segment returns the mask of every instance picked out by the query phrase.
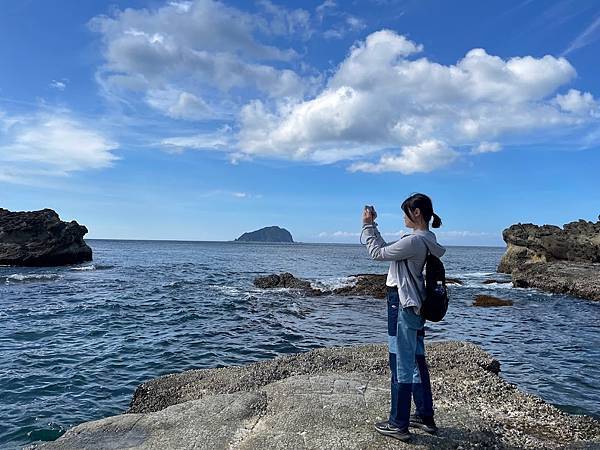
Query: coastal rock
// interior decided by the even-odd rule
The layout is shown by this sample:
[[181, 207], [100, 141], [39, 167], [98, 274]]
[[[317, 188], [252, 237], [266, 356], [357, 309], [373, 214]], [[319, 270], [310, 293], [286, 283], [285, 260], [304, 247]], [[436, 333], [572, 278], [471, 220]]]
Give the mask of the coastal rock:
[[562, 228], [552, 225], [516, 224], [503, 231], [503, 239], [508, 245], [507, 250], [498, 268], [498, 272], [510, 273], [526, 262], [540, 262], [563, 261], [600, 263], [600, 220], [596, 223], [580, 220], [566, 224]]
[[298, 289], [307, 295], [316, 296], [322, 295], [329, 292], [313, 288], [310, 282], [294, 277], [291, 273], [273, 274], [262, 277], [257, 277], [254, 281], [255, 286], [263, 289], [280, 288], [285, 288]]
[[251, 232], [244, 233], [234, 241], [245, 242], [261, 242], [284, 243], [294, 243], [291, 233], [287, 230], [276, 226], [270, 226]]
[[[348, 276], [349, 283], [345, 286], [331, 290], [323, 289], [313, 286], [309, 281], [296, 278], [292, 273], [283, 273], [281, 274], [273, 274], [261, 277], [257, 277], [254, 281], [255, 286], [263, 289], [278, 288], [286, 288], [299, 289], [304, 295], [315, 296], [328, 295], [332, 294], [346, 296], [368, 296], [380, 299], [385, 298], [387, 289], [386, 284], [387, 274], [359, 274]], [[446, 278], [448, 284], [463, 284], [459, 279]]]
[[560, 261], [549, 263], [526, 263], [517, 270], [513, 271], [513, 282], [516, 287], [527, 288], [536, 288], [550, 292], [570, 295], [596, 301], [600, 301], [600, 264]]
[[66, 222], [61, 221], [57, 213], [50, 209], [27, 212], [13, 212], [0, 208], [0, 264], [5, 265], [36, 266], [54, 266], [74, 264], [92, 260], [92, 250], [85, 242], [83, 238], [88, 231], [85, 226], [79, 225], [76, 221]]
[[600, 219], [597, 223], [580, 220], [566, 224], [562, 228], [551, 225], [538, 226], [533, 224], [516, 224], [503, 231], [503, 238], [507, 244], [507, 248], [498, 268], [498, 272], [511, 273], [515, 287], [533, 287], [552, 292], [569, 294], [593, 300], [600, 300]]
[[191, 371], [164, 376], [141, 385], [135, 393], [130, 410], [125, 414], [75, 426], [57, 441], [41, 445], [45, 449], [189, 448], [210, 449], [363, 449], [432, 448], [449, 449], [494, 448], [498, 449], [579, 448], [597, 448], [600, 443], [600, 422], [590, 417], [569, 415], [531, 395], [523, 393], [497, 375], [500, 364], [479, 347], [465, 342], [438, 342], [427, 346], [439, 434], [433, 437], [416, 430], [411, 443], [405, 444], [378, 434], [373, 430], [373, 422], [387, 418], [389, 410], [389, 382], [387, 348], [382, 345], [365, 345], [350, 347], [317, 349], [306, 353], [282, 357], [245, 366]]
[[478, 295], [474, 301], [473, 306], [484, 307], [510, 306], [514, 305], [511, 300], [501, 299], [493, 296], [487, 295]]

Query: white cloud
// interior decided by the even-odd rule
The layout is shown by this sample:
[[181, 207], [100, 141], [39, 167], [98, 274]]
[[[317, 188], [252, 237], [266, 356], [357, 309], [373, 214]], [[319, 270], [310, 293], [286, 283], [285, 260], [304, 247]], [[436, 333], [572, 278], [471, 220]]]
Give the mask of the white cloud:
[[171, 118], [189, 120], [202, 120], [214, 116], [214, 113], [204, 100], [191, 93], [168, 88], [162, 89], [149, 90], [147, 94], [146, 100], [149, 105]]
[[309, 33], [309, 13], [300, 9], [290, 11], [265, 0], [260, 3], [265, 12], [261, 15], [252, 15], [214, 0], [195, 0], [187, 2], [171, 2], [157, 9], [126, 9], [111, 16], [97, 16], [90, 23], [91, 28], [102, 36], [105, 64], [98, 70], [97, 79], [109, 98], [136, 97], [140, 92], [150, 106], [175, 119], [200, 120], [210, 117], [207, 111], [217, 108], [224, 100], [236, 95], [258, 95], [270, 97], [301, 97], [313, 80], [303, 78], [286, 66], [298, 56], [293, 49], [283, 49], [260, 42], [256, 36], [266, 34]]
[[166, 149], [173, 152], [180, 152], [187, 149], [204, 150], [211, 150], [228, 151], [233, 145], [233, 139], [231, 135], [231, 128], [226, 126], [213, 132], [198, 133], [193, 135], [165, 138], [159, 144]]
[[1, 128], [0, 139], [0, 161], [3, 167], [2, 180], [11, 182], [20, 177], [64, 175], [74, 171], [110, 167], [118, 158], [113, 152], [119, 146], [100, 132], [72, 117], [66, 112], [60, 111], [55, 113], [44, 112], [29, 116], [21, 116], [14, 118], [7, 115], [0, 115]]
[[568, 112], [584, 116], [593, 116], [600, 117], [600, 108], [598, 102], [593, 97], [591, 93], [587, 92], [583, 93], [574, 89], [570, 89], [566, 95], [556, 95], [556, 101], [562, 110]]
[[479, 154], [486, 153], [499, 152], [502, 148], [501, 144], [497, 142], [491, 142], [483, 141], [476, 146], [471, 150], [471, 154]]
[[563, 53], [563, 55], [567, 55], [575, 50], [582, 48], [590, 44], [599, 38], [600, 38], [600, 15], [597, 15], [590, 25], [583, 30], [580, 34], [576, 36]]
[[63, 91], [66, 89], [67, 85], [67, 80], [65, 79], [61, 79], [63, 80], [52, 80], [50, 84], [50, 87], [58, 90]]
[[323, 20], [323, 28], [341, 25], [340, 32], [363, 29], [363, 21], [338, 10], [334, 1], [325, 1], [312, 14], [302, 9], [289, 10], [268, 0], [259, 1], [258, 13], [252, 15], [214, 0], [173, 1], [157, 9], [129, 9], [93, 19], [91, 25], [102, 36], [105, 63], [97, 72], [101, 87], [131, 105], [138, 100], [174, 120], [199, 121], [226, 119], [230, 127], [227, 133], [191, 131], [188, 135], [162, 138], [161, 145], [177, 152], [187, 148], [224, 151], [233, 163], [257, 157], [270, 157], [327, 164], [346, 161], [350, 170], [374, 172], [393, 171], [407, 174], [441, 169], [464, 155], [498, 151], [507, 143], [539, 142], [542, 131], [553, 139], [598, 118], [597, 102], [591, 93], [574, 91], [563, 94], [562, 89], [577, 76], [575, 69], [565, 58], [552, 56], [500, 58], [475, 47], [454, 64], [441, 64], [420, 55], [424, 47], [390, 30], [378, 30], [355, 44], [328, 79], [303, 64], [297, 51], [269, 44], [297, 36], [304, 40], [314, 33], [311, 23]]
[[[309, 100], [282, 102], [273, 107], [259, 100], [247, 104], [241, 111], [239, 141], [242, 151], [254, 155], [265, 155], [326, 162], [364, 159], [351, 165], [351, 170], [381, 171], [392, 170], [404, 173], [425, 172], [441, 168], [455, 160], [458, 148], [467, 146], [489, 151], [499, 149], [503, 140], [509, 138], [524, 142], [541, 129], [566, 130], [585, 123], [585, 118], [566, 112], [552, 96], [557, 96], [557, 90], [575, 77], [576, 71], [567, 60], [548, 55], [538, 58], [528, 56], [505, 59], [491, 55], [482, 49], [473, 49], [454, 65], [443, 65], [415, 55], [423, 50], [421, 46], [389, 30], [383, 30], [371, 34], [353, 47], [320, 94]], [[387, 151], [377, 162], [368, 161], [368, 156], [379, 151]], [[590, 93], [580, 94], [579, 103], [588, 98], [593, 99]]]
[[458, 157], [458, 153], [450, 148], [443, 142], [436, 140], [426, 140], [415, 145], [402, 147], [402, 151], [398, 154], [389, 154], [383, 155], [377, 163], [362, 162], [351, 165], [349, 170], [353, 171], [374, 172], [374, 173], [391, 171], [406, 174], [410, 174], [418, 172], [430, 172], [445, 166], [452, 162]]

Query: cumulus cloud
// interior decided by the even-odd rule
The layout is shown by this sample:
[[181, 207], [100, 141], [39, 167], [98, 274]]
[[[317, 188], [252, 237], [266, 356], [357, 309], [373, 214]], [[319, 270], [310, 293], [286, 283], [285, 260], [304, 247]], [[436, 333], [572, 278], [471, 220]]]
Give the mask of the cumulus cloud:
[[53, 113], [44, 112], [29, 116], [12, 117], [5, 114], [0, 116], [0, 122], [4, 125], [0, 129], [0, 161], [3, 166], [2, 180], [13, 181], [21, 176], [46, 175], [64, 175], [74, 171], [104, 168], [113, 164], [118, 158], [113, 152], [119, 146], [98, 131], [63, 112]]
[[460, 148], [467, 146], [482, 151], [500, 150], [502, 139], [510, 137], [526, 141], [531, 134], [543, 129], [559, 130], [583, 124], [587, 120], [581, 112], [594, 101], [590, 93], [568, 94], [569, 98], [557, 97], [557, 90], [576, 76], [576, 71], [566, 59], [548, 55], [538, 58], [527, 56], [504, 59], [488, 54], [484, 49], [473, 49], [454, 65], [444, 65], [416, 56], [423, 50], [422, 46], [390, 30], [383, 30], [371, 34], [362, 42], [357, 43], [329, 80], [322, 92], [311, 99], [270, 108], [259, 100], [249, 103], [240, 111], [240, 146], [246, 153], [285, 156], [294, 159], [318, 160], [330, 162], [367, 157], [377, 151], [387, 152], [378, 162], [360, 161], [351, 165], [350, 169], [377, 172], [392, 170], [404, 173], [425, 172], [443, 167], [456, 160]]
[[556, 95], [556, 101], [562, 110], [568, 112], [584, 116], [593, 116], [600, 117], [600, 108], [598, 102], [593, 97], [591, 93], [587, 92], [583, 93], [575, 89], [571, 89], [564, 95]]
[[306, 39], [315, 34], [314, 23], [319, 20], [324, 29], [332, 24], [328, 20], [343, 21], [342, 31], [364, 29], [364, 22], [338, 10], [335, 1], [326, 0], [311, 13], [302, 9], [289, 10], [268, 0], [260, 0], [257, 13], [250, 14], [215, 0], [174, 1], [154, 9], [128, 9], [93, 19], [90, 25], [101, 35], [105, 60], [96, 77], [105, 91], [135, 99], [174, 120], [197, 121], [225, 119], [230, 127], [227, 132], [197, 132], [159, 139], [160, 146], [176, 152], [188, 148], [228, 152], [232, 163], [261, 156], [329, 164], [345, 161], [351, 171], [416, 173], [438, 170], [458, 160], [460, 156], [501, 151], [503, 144], [538, 140], [542, 132], [552, 131], [553, 138], [598, 119], [598, 103], [591, 93], [564, 89], [576, 76], [575, 68], [562, 56], [519, 56], [502, 58], [475, 47], [453, 64], [441, 64], [423, 56], [423, 46], [391, 30], [380, 30], [355, 43], [331, 75], [317, 74], [302, 64], [301, 57], [293, 48], [274, 47], [273, 42], [286, 42], [286, 38]]
[[349, 170], [354, 171], [375, 172], [373, 173], [391, 171], [406, 174], [421, 172], [427, 173], [449, 164], [458, 157], [458, 153], [450, 148], [443, 142], [436, 140], [426, 140], [416, 145], [408, 146], [404, 146], [399, 154], [389, 154], [383, 155], [377, 163], [362, 162], [351, 165]]
[[294, 49], [283, 49], [260, 42], [256, 35], [287, 33], [308, 32], [306, 12], [302, 10], [288, 11], [265, 0], [260, 3], [267, 15], [252, 15], [214, 0], [196, 0], [187, 2], [171, 2], [157, 9], [126, 9], [111, 16], [98, 16], [90, 22], [91, 28], [102, 36], [105, 62], [98, 72], [98, 81], [108, 95], [118, 96], [143, 92], [147, 104], [170, 117], [191, 120], [205, 119], [213, 101], [217, 103], [232, 90], [256, 92], [273, 97], [301, 96], [305, 91], [307, 81], [284, 65], [298, 58]]

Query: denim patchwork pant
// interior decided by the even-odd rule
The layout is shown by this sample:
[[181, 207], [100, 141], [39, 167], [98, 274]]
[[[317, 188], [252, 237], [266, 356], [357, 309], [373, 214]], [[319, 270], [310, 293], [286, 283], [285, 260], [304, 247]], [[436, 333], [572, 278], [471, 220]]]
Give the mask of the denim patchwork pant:
[[424, 319], [415, 313], [412, 307], [400, 308], [397, 288], [389, 288], [387, 292], [389, 360], [391, 372], [391, 407], [389, 420], [391, 424], [403, 429], [408, 427], [411, 407], [411, 392], [415, 403], [417, 414], [422, 417], [433, 417], [433, 409], [431, 387], [429, 373], [425, 358], [424, 339]]

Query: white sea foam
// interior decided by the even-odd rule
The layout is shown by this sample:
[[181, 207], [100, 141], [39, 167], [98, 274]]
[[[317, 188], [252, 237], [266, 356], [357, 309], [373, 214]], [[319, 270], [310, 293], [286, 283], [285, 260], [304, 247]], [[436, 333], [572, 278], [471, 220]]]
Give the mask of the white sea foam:
[[320, 278], [310, 283], [313, 289], [332, 290], [355, 285], [358, 279], [359, 278], [351, 276], [349, 277], [332, 277]]
[[50, 281], [55, 280], [61, 278], [60, 275], [54, 274], [13, 274], [6, 277], [6, 283], [15, 282], [25, 282], [46, 281]]
[[71, 268], [71, 270], [78, 271], [87, 271], [96, 270], [96, 266], [92, 264], [92, 265], [87, 266], [75, 267]]

